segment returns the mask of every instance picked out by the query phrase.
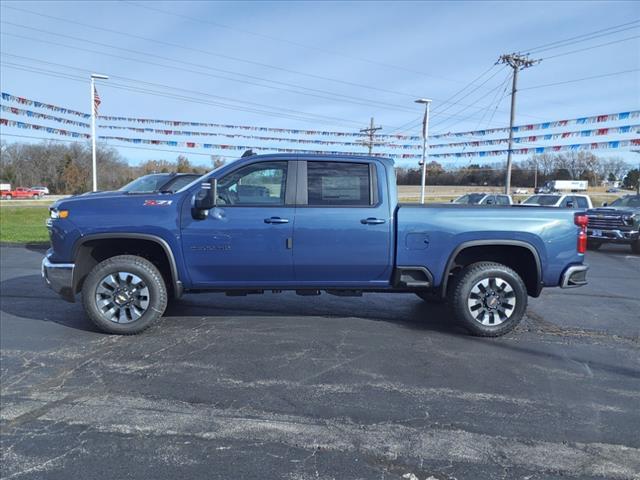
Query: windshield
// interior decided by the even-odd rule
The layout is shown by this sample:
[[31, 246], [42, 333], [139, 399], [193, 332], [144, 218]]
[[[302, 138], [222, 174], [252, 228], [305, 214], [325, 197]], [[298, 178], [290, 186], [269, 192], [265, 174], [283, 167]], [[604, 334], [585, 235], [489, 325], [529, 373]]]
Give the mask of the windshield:
[[167, 174], [151, 174], [139, 178], [122, 187], [120, 190], [131, 193], [137, 193], [156, 192], [165, 183], [169, 177]]
[[479, 204], [482, 199], [487, 195], [484, 194], [467, 194], [460, 197], [454, 201], [454, 203], [463, 204]]
[[631, 196], [623, 197], [619, 198], [610, 204], [610, 206], [615, 207], [631, 207], [640, 208], [640, 194], [635, 196]]
[[523, 204], [535, 205], [548, 206], [552, 206], [556, 204], [559, 200], [561, 196], [555, 195], [534, 195], [523, 202]]
[[175, 192], [179, 190], [201, 176], [202, 175], [194, 174], [192, 175], [181, 175], [174, 178], [165, 184], [161, 186], [163, 191], [169, 192]]
[[139, 178], [122, 187], [120, 190], [129, 193], [140, 193], [169, 192], [174, 193], [195, 180], [201, 176], [197, 174], [174, 175], [176, 174], [150, 174]]

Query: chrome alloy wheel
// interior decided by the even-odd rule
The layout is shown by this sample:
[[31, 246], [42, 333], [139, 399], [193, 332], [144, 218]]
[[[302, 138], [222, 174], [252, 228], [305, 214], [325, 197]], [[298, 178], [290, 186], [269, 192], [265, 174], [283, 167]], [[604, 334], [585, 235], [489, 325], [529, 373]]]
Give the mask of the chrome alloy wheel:
[[501, 324], [508, 320], [515, 310], [516, 302], [516, 295], [514, 290], [508, 282], [501, 278], [494, 277], [490, 277], [481, 280], [474, 285], [469, 294], [468, 299], [468, 309], [474, 319], [478, 322], [486, 326], [496, 326]]
[[97, 307], [101, 315], [106, 319], [115, 323], [128, 323], [136, 321], [145, 313], [149, 306], [149, 289], [141, 278], [129, 272], [117, 272], [108, 275], [101, 280], [96, 289], [95, 299]]

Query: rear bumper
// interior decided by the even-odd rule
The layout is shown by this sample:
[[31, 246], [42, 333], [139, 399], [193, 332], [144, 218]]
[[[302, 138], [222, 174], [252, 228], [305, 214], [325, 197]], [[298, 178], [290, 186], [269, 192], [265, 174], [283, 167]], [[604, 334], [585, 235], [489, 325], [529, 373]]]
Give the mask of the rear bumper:
[[73, 292], [73, 273], [75, 265], [72, 263], [52, 263], [47, 255], [46, 257], [42, 260], [41, 273], [45, 284], [64, 299], [70, 302], [75, 302], [75, 296]]
[[600, 235], [594, 235], [594, 229], [588, 228], [587, 231], [588, 239], [593, 241], [617, 243], [630, 243], [639, 239], [640, 237], [640, 231], [634, 230], [636, 231], [618, 230], [620, 229], [612, 230], [599, 230]]
[[567, 268], [561, 277], [560, 288], [573, 288], [583, 286], [588, 283], [586, 277], [587, 272], [589, 267], [586, 265], [572, 265]]

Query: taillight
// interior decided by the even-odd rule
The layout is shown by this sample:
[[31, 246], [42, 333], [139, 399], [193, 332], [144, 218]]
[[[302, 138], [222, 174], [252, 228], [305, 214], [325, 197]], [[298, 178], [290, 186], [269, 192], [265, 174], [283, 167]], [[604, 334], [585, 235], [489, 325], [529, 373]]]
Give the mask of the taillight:
[[578, 253], [584, 254], [587, 249], [587, 235], [586, 231], [588, 223], [588, 216], [585, 214], [575, 214], [574, 219], [574, 223], [581, 228], [578, 235], [577, 245], [577, 249]]

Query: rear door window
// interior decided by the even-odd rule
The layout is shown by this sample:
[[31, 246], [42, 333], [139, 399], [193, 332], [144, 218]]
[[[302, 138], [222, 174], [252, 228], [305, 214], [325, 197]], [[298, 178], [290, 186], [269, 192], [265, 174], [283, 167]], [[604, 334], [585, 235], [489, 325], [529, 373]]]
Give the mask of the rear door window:
[[498, 195], [497, 198], [497, 202], [495, 202], [499, 205], [508, 205], [510, 204], [509, 199], [507, 196], [503, 195]]
[[575, 206], [582, 209], [583, 208], [588, 209], [589, 207], [587, 199], [584, 197], [577, 196], [579, 197], [574, 197], [576, 201]]
[[308, 161], [307, 166], [307, 189], [309, 206], [368, 206], [372, 204], [370, 169], [369, 164], [365, 163]]

